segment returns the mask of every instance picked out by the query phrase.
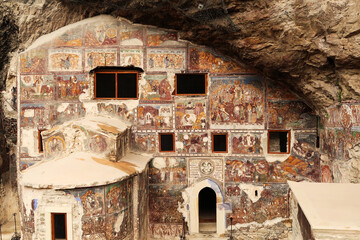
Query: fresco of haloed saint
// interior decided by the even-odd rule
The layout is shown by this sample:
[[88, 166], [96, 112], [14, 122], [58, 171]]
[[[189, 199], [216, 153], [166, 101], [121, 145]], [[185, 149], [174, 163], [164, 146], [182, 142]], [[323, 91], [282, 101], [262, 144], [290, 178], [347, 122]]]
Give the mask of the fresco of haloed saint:
[[120, 45], [125, 46], [140, 46], [144, 45], [144, 29], [140, 27], [135, 27], [131, 25], [124, 22], [123, 21], [120, 25]]
[[117, 43], [117, 25], [112, 23], [106, 23], [104, 24], [88, 24], [86, 27], [84, 41], [86, 46], [95, 46], [112, 45], [116, 45]]
[[80, 27], [76, 28], [74, 28], [67, 31], [63, 34], [55, 39], [52, 45], [58, 47], [68, 46], [73, 47], [78, 46], [82, 46], [82, 28]]
[[162, 104], [160, 105], [139, 105], [137, 118], [138, 128], [143, 129], [171, 129], [173, 126], [172, 105], [166, 104]]
[[240, 66], [234, 62], [228, 59], [224, 59], [224, 58], [216, 55], [215, 52], [208, 50], [209, 49], [190, 48], [190, 59], [189, 68], [192, 70], [202, 70], [209, 71], [212, 73], [249, 73], [254, 71], [247, 68]]
[[55, 95], [55, 89], [54, 76], [52, 75], [22, 75], [21, 78], [21, 100], [25, 101], [28, 100], [53, 100]]
[[84, 93], [84, 90], [88, 88], [88, 82], [86, 78], [86, 75], [59, 75], [56, 77], [57, 87], [57, 98], [60, 99], [76, 99], [78, 98], [80, 94]]
[[23, 73], [30, 73], [34, 74], [39, 73], [44, 73], [46, 70], [45, 65], [46, 67], [46, 50], [42, 49], [37, 49], [35, 50], [31, 50], [24, 53], [20, 55], [20, 72]]
[[155, 134], [143, 133], [137, 133], [135, 136], [135, 142], [134, 147], [142, 151], [151, 153], [155, 152], [156, 147], [156, 143]]
[[313, 112], [306, 104], [301, 101], [283, 101], [279, 102], [279, 101], [274, 102], [269, 100], [268, 105], [268, 123], [270, 128], [288, 128], [290, 127], [298, 129], [299, 128], [315, 128], [317, 123], [316, 117]]
[[150, 71], [158, 71], [179, 70], [183, 70], [185, 69], [186, 59], [186, 50], [184, 49], [148, 49], [147, 52], [147, 70]]
[[261, 146], [261, 133], [233, 133], [232, 136], [232, 145], [233, 151], [231, 151], [235, 154], [262, 154], [263, 150]]
[[205, 100], [204, 98], [184, 98], [176, 100], [176, 129], [206, 129], [207, 127], [206, 113]]
[[82, 69], [82, 55], [81, 50], [77, 49], [50, 49], [49, 52], [49, 71], [81, 71]]
[[261, 78], [257, 76], [245, 76], [241, 77], [235, 76], [237, 77], [212, 77], [209, 96], [211, 116], [211, 122], [213, 126], [219, 126], [231, 124], [244, 125], [260, 125], [264, 124], [264, 91]]
[[146, 102], [150, 103], [153, 102], [171, 101], [172, 99], [171, 92], [172, 94], [172, 88], [170, 84], [166, 74], [158, 74], [150, 75], [148, 74], [144, 77], [146, 82], [141, 85], [140, 101], [145, 103]]
[[149, 184], [186, 184], [187, 179], [186, 176], [186, 159], [181, 158], [164, 157], [166, 158], [157, 158], [152, 160], [150, 165], [149, 172]]
[[113, 66], [117, 65], [117, 50], [115, 49], [86, 49], [85, 52], [85, 68], [86, 70], [90, 70], [98, 66]]
[[176, 146], [176, 150], [178, 153], [193, 154], [199, 154], [206, 153], [208, 150], [208, 141], [209, 143], [208, 134], [206, 133], [185, 133], [179, 132], [177, 135]]
[[143, 66], [143, 50], [139, 49], [123, 49], [121, 50], [120, 51], [120, 65], [123, 66], [134, 66], [142, 68]]

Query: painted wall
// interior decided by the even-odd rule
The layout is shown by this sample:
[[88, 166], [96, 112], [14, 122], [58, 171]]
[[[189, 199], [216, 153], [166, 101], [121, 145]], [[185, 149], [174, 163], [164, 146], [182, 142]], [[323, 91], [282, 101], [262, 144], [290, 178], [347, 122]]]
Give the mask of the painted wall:
[[[70, 25], [37, 40], [30, 48], [19, 56], [19, 111], [21, 139], [19, 149], [19, 166], [21, 170], [45, 159], [38, 149], [38, 129], [49, 129], [66, 121], [88, 115], [108, 115], [132, 123], [132, 140], [133, 148], [154, 154], [155, 158], [150, 164], [147, 184], [144, 176], [139, 177], [139, 197], [148, 192], [149, 205], [145, 206], [146, 198], [139, 198], [138, 212], [147, 213], [148, 219], [139, 219], [141, 223], [149, 222], [147, 230], [141, 229], [140, 238], [147, 232], [149, 238], [173, 238], [181, 234], [183, 216], [189, 224], [189, 191], [199, 182], [210, 179], [217, 184], [223, 197], [218, 206], [224, 216], [224, 231], [229, 220], [232, 215], [236, 224], [275, 224], [288, 220], [286, 179], [320, 181], [319, 155], [316, 146], [316, 117], [310, 108], [296, 96], [277, 84], [259, 76], [251, 69], [238, 64], [208, 48], [180, 40], [176, 32], [132, 24], [124, 20], [117, 20], [107, 16], [100, 16]], [[132, 65], [145, 69], [139, 80], [139, 100], [94, 100], [94, 76], [89, 71], [98, 66], [125, 66]], [[83, 204], [84, 211], [82, 221], [83, 240], [99, 234], [109, 239], [122, 239], [122, 235], [112, 225], [117, 220], [122, 208], [118, 206], [111, 212], [99, 208], [87, 210]], [[206, 96], [174, 96], [175, 73], [191, 73], [202, 72], [208, 75], [208, 87]], [[282, 129], [291, 130], [289, 154], [268, 154], [267, 135], [269, 129]], [[175, 132], [175, 153], [159, 153], [159, 132]], [[228, 153], [212, 153], [211, 133], [228, 133]], [[101, 199], [106, 207], [107, 195], [111, 189], [89, 192], [90, 197], [103, 193]], [[126, 223], [121, 231], [129, 232], [132, 226]], [[107, 221], [96, 218], [92, 215], [109, 216]], [[124, 219], [131, 213], [131, 209], [123, 215]], [[187, 229], [194, 229], [188, 224]], [[97, 220], [101, 222], [94, 227]]]

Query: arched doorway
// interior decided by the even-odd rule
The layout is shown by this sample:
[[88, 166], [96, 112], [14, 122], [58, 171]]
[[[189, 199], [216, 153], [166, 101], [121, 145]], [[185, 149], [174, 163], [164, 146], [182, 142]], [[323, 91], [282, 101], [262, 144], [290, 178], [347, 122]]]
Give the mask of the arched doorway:
[[214, 190], [208, 187], [204, 187], [199, 193], [198, 199], [199, 217], [199, 231], [202, 232], [216, 232], [216, 194]]

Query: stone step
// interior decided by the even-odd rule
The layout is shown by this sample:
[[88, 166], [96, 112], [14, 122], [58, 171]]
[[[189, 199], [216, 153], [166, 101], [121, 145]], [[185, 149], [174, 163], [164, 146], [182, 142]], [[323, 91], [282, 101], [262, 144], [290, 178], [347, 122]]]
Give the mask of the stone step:
[[186, 237], [186, 239], [191, 240], [203, 240], [212, 239], [223, 240], [227, 240], [230, 238], [228, 237], [221, 237], [217, 234], [215, 233], [199, 233], [195, 234], [192, 234]]

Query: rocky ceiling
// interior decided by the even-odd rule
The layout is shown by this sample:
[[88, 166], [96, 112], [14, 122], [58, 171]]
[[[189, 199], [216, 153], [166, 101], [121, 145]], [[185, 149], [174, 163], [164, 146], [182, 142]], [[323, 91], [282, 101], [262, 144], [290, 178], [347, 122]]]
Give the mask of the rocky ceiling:
[[0, 4], [0, 53], [1, 82], [0, 87], [4, 89], [6, 78], [12, 77], [8, 67], [13, 51], [23, 50], [39, 37], [71, 23], [100, 14], [109, 14], [116, 17], [124, 17], [136, 23], [147, 24], [179, 31], [181, 37], [194, 43], [209, 46], [241, 63], [254, 67], [265, 76], [276, 81], [297, 93], [321, 115], [327, 106], [345, 101], [355, 101], [360, 99], [360, 32], [360, 0], [192, 0], [50, 0], [3, 0]]

